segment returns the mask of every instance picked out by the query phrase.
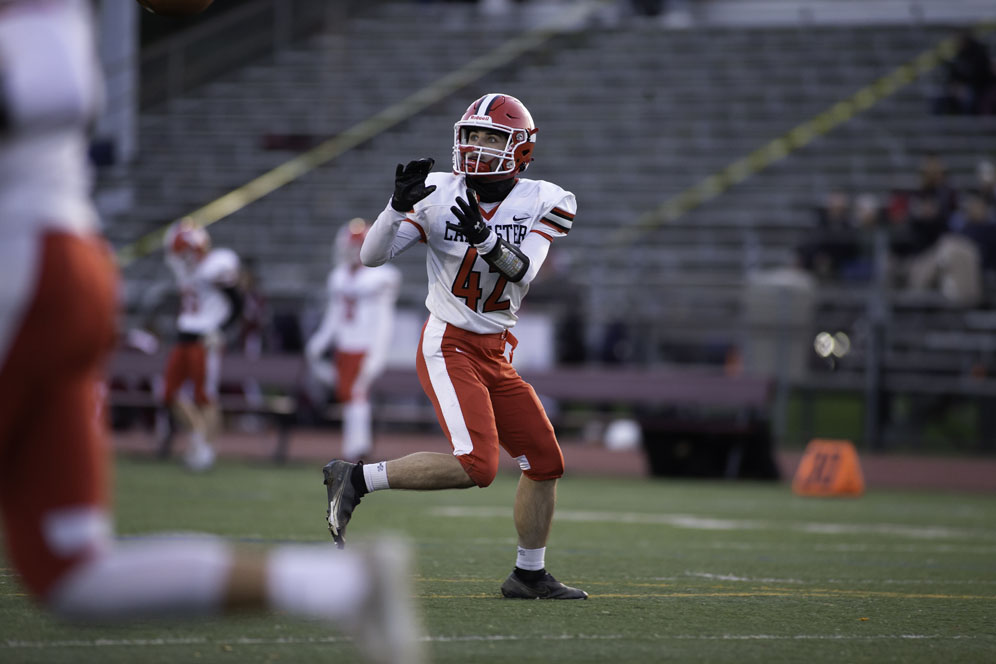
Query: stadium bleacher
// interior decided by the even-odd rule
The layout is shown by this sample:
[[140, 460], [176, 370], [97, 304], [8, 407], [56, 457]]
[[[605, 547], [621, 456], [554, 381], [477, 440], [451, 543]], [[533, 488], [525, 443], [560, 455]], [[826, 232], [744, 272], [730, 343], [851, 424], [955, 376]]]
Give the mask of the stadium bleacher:
[[[629, 361], [648, 364], [723, 359], [691, 346], [746, 346], [744, 287], [748, 274], [791, 265], [795, 247], [815, 228], [814, 205], [832, 188], [883, 194], [900, 183], [912, 187], [920, 157], [930, 150], [944, 157], [956, 188], [970, 185], [976, 162], [996, 155], [996, 117], [933, 116], [929, 110], [940, 79], [930, 72], [853, 119], [679, 218], [640, 237], [638, 247], [612, 244], [610, 237], [657, 206], [931, 48], [952, 33], [951, 24], [920, 21], [870, 25], [817, 20], [827, 3], [813, 3], [807, 23], [736, 24], [732, 3], [710, 2], [700, 9], [716, 18], [710, 25], [677, 30], [635, 16], [612, 22], [592, 22], [551, 42], [211, 227], [214, 242], [253, 259], [269, 296], [290, 306], [312, 306], [321, 296], [333, 233], [346, 218], [375, 215], [385, 206], [395, 162], [431, 155], [444, 169], [448, 165], [453, 121], [477, 94], [494, 89], [510, 91], [526, 102], [540, 127], [536, 161], [528, 175], [557, 182], [579, 194], [578, 224], [556, 249], [571, 267], [565, 275], [584, 295], [586, 336], [593, 348], [608, 323], [623, 318], [641, 340]], [[303, 40], [142, 111], [139, 156], [123, 180], [136, 200], [132, 210], [108, 218], [108, 236], [119, 246], [239, 186], [300, 152], [273, 148], [272, 137], [291, 136], [318, 141], [335, 136], [523, 31], [514, 19], [465, 35], [477, 8], [460, 4], [381, 3], [336, 30]], [[971, 394], [996, 393], [984, 377], [992, 351], [978, 327], [990, 304], [968, 311], [947, 305], [940, 297], [891, 295], [886, 371], [913, 367], [911, 384], [935, 390], [940, 383], [916, 379], [941, 374]], [[849, 354], [815, 379], [824, 385], [863, 390], [869, 285], [819, 285], [809, 337], [819, 330], [847, 330], [854, 342]], [[126, 307], [136, 313], [151, 284], [167, 279], [161, 256], [153, 254], [125, 268]], [[401, 305], [418, 309], [425, 293], [422, 253], [412, 252], [398, 262], [406, 276]], [[774, 17], [779, 1], [764, 4]]]

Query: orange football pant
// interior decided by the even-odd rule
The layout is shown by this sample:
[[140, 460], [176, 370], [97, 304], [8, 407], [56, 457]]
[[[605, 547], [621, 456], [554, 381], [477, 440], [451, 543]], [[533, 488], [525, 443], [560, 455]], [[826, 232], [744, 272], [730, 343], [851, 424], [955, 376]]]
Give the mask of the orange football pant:
[[97, 551], [73, 545], [97, 541], [86, 533], [70, 533], [51, 524], [57, 515], [78, 510], [107, 511], [110, 472], [107, 430], [102, 408], [103, 366], [115, 340], [117, 274], [105, 244], [101, 240], [62, 233], [49, 233], [37, 244], [42, 254], [33, 294], [0, 371], [0, 506], [9, 558], [30, 591], [43, 596], [65, 572]]
[[520, 376], [505, 355], [506, 344], [516, 342], [509, 333], [475, 334], [445, 323], [431, 315], [423, 328], [416, 365], [422, 387], [434, 405], [438, 419], [458, 458], [473, 481], [482, 488], [493, 481], [498, 469], [499, 446], [516, 459], [525, 476], [538, 481], [560, 478], [564, 473], [564, 459], [553, 428], [533, 388]]

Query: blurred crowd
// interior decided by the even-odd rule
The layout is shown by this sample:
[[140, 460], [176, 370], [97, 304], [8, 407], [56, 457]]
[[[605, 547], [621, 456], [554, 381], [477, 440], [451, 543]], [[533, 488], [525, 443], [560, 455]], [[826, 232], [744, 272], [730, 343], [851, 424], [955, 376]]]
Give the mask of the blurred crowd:
[[801, 265], [823, 281], [868, 282], [874, 276], [875, 262], [873, 231], [878, 228], [886, 229], [888, 242], [885, 270], [891, 286], [924, 292], [939, 292], [951, 302], [973, 306], [982, 302], [984, 282], [996, 279], [996, 166], [988, 159], [977, 163], [973, 184], [959, 189], [951, 184], [946, 166], [938, 154], [927, 154], [922, 158], [916, 186], [912, 189], [900, 188], [885, 192], [851, 194], [843, 190], [830, 191], [816, 211], [816, 230], [812, 238], [801, 245], [798, 252]]
[[996, 66], [987, 46], [975, 36], [971, 30], [964, 30], [956, 35], [956, 51], [944, 64], [943, 70], [944, 78], [942, 91], [934, 101], [934, 112], [938, 114], [969, 115], [996, 115]]

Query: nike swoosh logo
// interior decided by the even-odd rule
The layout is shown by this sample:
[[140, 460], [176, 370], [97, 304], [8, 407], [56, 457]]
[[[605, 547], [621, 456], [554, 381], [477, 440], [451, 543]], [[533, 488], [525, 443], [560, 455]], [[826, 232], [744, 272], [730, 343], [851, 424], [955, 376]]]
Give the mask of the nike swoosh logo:
[[454, 347], [454, 351], [464, 354], [465, 354], [465, 351], [458, 347]]
[[525, 215], [521, 216], [513, 216], [512, 220], [515, 221], [521, 221], [529, 219], [531, 217], [528, 215]]

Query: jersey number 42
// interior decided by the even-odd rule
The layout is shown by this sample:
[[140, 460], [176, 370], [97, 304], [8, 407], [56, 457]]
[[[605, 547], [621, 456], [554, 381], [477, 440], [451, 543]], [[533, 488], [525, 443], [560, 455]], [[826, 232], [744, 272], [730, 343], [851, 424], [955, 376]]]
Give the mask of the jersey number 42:
[[[477, 249], [470, 246], [465, 254], [452, 286], [451, 292], [464, 300], [466, 305], [474, 311], [478, 311], [478, 304], [484, 294], [480, 286], [481, 274], [474, 269], [478, 254]], [[486, 299], [480, 311], [484, 313], [506, 310], [510, 308], [510, 301], [501, 299], [508, 280], [503, 276], [499, 276], [491, 292]], [[489, 266], [489, 272], [498, 272], [495, 268]]]

